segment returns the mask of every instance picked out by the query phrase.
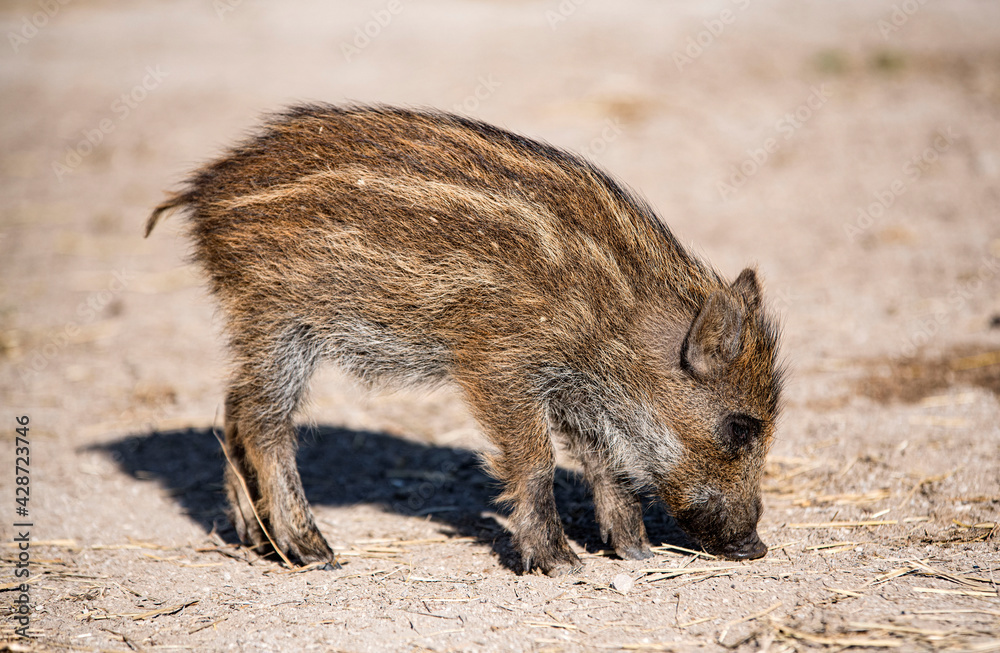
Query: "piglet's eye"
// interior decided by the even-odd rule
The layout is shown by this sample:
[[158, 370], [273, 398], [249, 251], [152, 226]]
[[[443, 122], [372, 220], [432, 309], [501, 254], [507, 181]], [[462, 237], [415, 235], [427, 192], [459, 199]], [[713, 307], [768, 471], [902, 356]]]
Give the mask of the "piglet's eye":
[[737, 414], [728, 416], [725, 426], [726, 433], [732, 445], [736, 447], [741, 447], [749, 443], [760, 435], [762, 426], [760, 421], [752, 417], [741, 414]]

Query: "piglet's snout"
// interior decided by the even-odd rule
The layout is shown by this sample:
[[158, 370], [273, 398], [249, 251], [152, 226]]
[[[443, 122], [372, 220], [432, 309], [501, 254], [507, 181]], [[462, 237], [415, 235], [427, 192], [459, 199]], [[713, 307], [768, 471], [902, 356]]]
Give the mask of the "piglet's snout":
[[749, 560], [758, 559], [766, 555], [768, 548], [761, 540], [756, 530], [753, 530], [745, 537], [732, 543], [728, 544], [723, 547], [723, 555], [728, 558], [736, 560]]

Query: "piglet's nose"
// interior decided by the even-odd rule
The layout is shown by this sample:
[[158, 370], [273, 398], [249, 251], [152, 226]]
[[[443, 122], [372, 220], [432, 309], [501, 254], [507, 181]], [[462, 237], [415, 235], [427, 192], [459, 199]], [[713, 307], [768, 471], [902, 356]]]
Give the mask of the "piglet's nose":
[[744, 538], [725, 547], [725, 552], [726, 557], [737, 560], [752, 559], [758, 559], [764, 556], [768, 550], [767, 546], [762, 542], [755, 529]]

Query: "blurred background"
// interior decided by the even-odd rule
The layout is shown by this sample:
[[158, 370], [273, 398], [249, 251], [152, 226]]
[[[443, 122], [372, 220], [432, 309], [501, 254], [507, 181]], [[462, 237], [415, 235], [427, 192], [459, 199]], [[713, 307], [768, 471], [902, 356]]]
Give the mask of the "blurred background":
[[[49, 427], [76, 443], [147, 425], [210, 424], [220, 403], [225, 364], [210, 302], [187, 261], [175, 218], [144, 241], [140, 235], [149, 210], [192, 169], [253, 129], [261, 115], [298, 101], [373, 102], [452, 109], [585, 154], [648, 198], [677, 235], [731, 277], [751, 261], [759, 266], [772, 304], [785, 322], [784, 353], [793, 366], [792, 401], [820, 400], [833, 391], [831, 374], [860, 357], [895, 359], [962, 346], [996, 348], [1000, 249], [1000, 4], [978, 0], [939, 3], [742, 0], [711, 2], [484, 1], [308, 3], [210, 2], [131, 3], [38, 1], [3, 3], [2, 86], [0, 345], [4, 404], [47, 411]], [[445, 412], [448, 429], [469, 423], [445, 401], [368, 399], [339, 382], [321, 383], [314, 397], [323, 420], [430, 436], [445, 428], [427, 413]]]
[[[126, 437], [218, 423], [226, 369], [217, 318], [197, 271], [188, 265], [178, 217], [166, 219], [148, 240], [141, 237], [148, 213], [188, 172], [255, 128], [261, 115], [299, 101], [385, 103], [453, 110], [585, 154], [646, 197], [680, 239], [732, 278], [748, 263], [759, 267], [770, 303], [784, 323], [783, 353], [793, 370], [776, 456], [827, 456], [832, 467], [873, 454], [907, 490], [912, 480], [956, 469], [940, 492], [997, 494], [1000, 317], [1000, 3], [984, 0], [710, 0], [374, 0], [338, 2], [34, 0], [0, 5], [0, 139], [0, 405], [37, 422], [39, 500], [50, 536], [81, 538], [198, 532], [169, 499], [155, 499], [109, 456], [91, 449]], [[327, 370], [315, 384], [309, 417], [322, 424], [375, 431], [422, 442], [474, 447], [481, 445], [475, 425], [451, 393], [370, 395]], [[166, 514], [159, 527], [140, 521], [150, 505]], [[979, 502], [969, 510], [994, 515], [997, 503]]]
[[[677, 235], [731, 277], [749, 262], [758, 265], [785, 330], [784, 353], [794, 369], [789, 394], [793, 406], [851, 392], [842, 382], [869, 369], [857, 359], [939, 358], [958, 346], [989, 351], [1000, 346], [1000, 214], [1000, 4], [979, 0], [942, 3], [760, 0], [602, 2], [596, 0], [273, 3], [232, 0], [134, 3], [40, 0], [4, 3], [0, 15], [7, 44], [0, 50], [1, 114], [0, 192], [0, 349], [4, 405], [43, 410], [42, 426], [80, 444], [147, 427], [211, 423], [221, 402], [225, 360], [211, 302], [186, 258], [177, 218], [168, 219], [148, 240], [140, 237], [147, 214], [188, 172], [255, 128], [261, 115], [299, 101], [385, 103], [455, 110], [587, 155], [647, 198]], [[328, 373], [313, 395], [320, 421], [429, 437], [474, 426], [454, 400], [370, 396]]]

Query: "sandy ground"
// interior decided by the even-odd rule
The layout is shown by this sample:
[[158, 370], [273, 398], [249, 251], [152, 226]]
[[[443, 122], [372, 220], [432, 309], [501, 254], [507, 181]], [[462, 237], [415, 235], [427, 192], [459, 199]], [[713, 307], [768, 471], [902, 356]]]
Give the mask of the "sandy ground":
[[[484, 1], [270, 3], [229, 0], [164, 3], [44, 0], [2, 3], [0, 81], [0, 420], [4, 433], [0, 462], [0, 648], [7, 650], [672, 651], [870, 649], [1000, 651], [1000, 402], [1000, 4], [987, 2], [741, 0], [708, 2]], [[219, 420], [225, 365], [216, 317], [173, 218], [143, 241], [141, 227], [152, 206], [192, 168], [253, 127], [260, 113], [301, 99], [374, 101], [455, 109], [587, 154], [644, 194], [678, 235], [730, 276], [756, 261], [784, 325], [783, 351], [792, 371], [783, 418], [768, 467], [761, 533], [772, 553], [749, 565], [702, 559], [675, 548], [686, 543], [657, 505], [648, 510], [648, 531], [663, 546], [650, 562], [620, 561], [601, 547], [587, 492], [568, 459], [558, 474], [557, 495], [571, 541], [587, 563], [582, 574], [556, 579], [512, 572], [510, 544], [474, 452], [484, 444], [475, 424], [452, 393], [368, 395], [331, 370], [316, 381], [303, 432], [302, 471], [320, 526], [347, 562], [341, 571], [294, 572], [238, 548], [223, 515], [222, 460], [211, 429]], [[16, 419], [29, 417], [30, 502], [16, 503]], [[18, 571], [29, 569], [30, 639], [17, 638]], [[29, 530], [28, 566], [18, 568], [18, 535]]]

